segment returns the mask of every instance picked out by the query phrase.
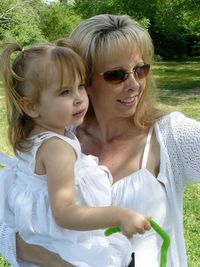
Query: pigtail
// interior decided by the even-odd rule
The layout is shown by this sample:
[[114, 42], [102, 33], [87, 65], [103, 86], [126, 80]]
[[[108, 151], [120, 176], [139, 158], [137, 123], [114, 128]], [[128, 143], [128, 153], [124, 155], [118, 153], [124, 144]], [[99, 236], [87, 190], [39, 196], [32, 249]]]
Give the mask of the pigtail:
[[[3, 51], [0, 58], [0, 68], [3, 78], [3, 84], [6, 100], [8, 125], [8, 137], [11, 144], [15, 153], [17, 149], [18, 150], [24, 150], [22, 144], [25, 139], [30, 131], [34, 126], [30, 123], [30, 119], [23, 111], [21, 103], [22, 92], [21, 88], [23, 83], [24, 78], [22, 77], [23, 71], [23, 67], [19, 66], [21, 60], [23, 66], [23, 53], [24, 53], [22, 48], [19, 44], [15, 43], [8, 43]], [[18, 52], [22, 53], [17, 56], [13, 62], [13, 57], [14, 53], [20, 51]], [[21, 68], [20, 74], [16, 71]]]
[[21, 112], [20, 103], [20, 97], [19, 93], [15, 90], [15, 80], [22, 80], [22, 77], [18, 76], [14, 71], [12, 67], [12, 55], [13, 53], [18, 51], [22, 51], [22, 50], [21, 46], [16, 43], [9, 43], [11, 44], [6, 44], [6, 48], [5, 49], [1, 55], [0, 62], [1, 73], [3, 74], [3, 82], [5, 91], [6, 99], [8, 106], [8, 112], [12, 111], [12, 109], [9, 109], [13, 106], [12, 103], [17, 108], [19, 112]]

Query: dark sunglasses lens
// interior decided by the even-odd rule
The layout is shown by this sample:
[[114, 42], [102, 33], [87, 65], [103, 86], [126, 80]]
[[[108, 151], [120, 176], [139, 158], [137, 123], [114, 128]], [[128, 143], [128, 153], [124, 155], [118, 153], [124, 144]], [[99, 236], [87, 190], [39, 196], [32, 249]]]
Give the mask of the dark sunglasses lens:
[[150, 65], [148, 64], [146, 64], [142, 66], [138, 66], [135, 70], [135, 74], [136, 73], [139, 79], [141, 79], [147, 76], [149, 72], [150, 68]]
[[[117, 69], [119, 70], [114, 70], [105, 72], [104, 75], [103, 74], [105, 80], [109, 82], [118, 83], [125, 81], [128, 77], [130, 73], [122, 69]], [[134, 71], [135, 75], [140, 79], [141, 79], [147, 76], [149, 72], [150, 68], [150, 65], [148, 64], [144, 64], [146, 65], [136, 67]]]
[[128, 74], [123, 70], [114, 70], [112, 71], [108, 71], [104, 73], [104, 78], [106, 81], [121, 82], [127, 79]]

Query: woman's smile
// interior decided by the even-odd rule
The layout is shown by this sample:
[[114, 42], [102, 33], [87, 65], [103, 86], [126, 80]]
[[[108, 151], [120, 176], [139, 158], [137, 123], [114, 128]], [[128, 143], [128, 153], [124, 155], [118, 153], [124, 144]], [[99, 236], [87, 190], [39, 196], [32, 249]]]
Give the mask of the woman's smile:
[[136, 95], [134, 96], [121, 99], [116, 100], [123, 105], [126, 106], [131, 106], [135, 105], [135, 104], [137, 100], [138, 95]]

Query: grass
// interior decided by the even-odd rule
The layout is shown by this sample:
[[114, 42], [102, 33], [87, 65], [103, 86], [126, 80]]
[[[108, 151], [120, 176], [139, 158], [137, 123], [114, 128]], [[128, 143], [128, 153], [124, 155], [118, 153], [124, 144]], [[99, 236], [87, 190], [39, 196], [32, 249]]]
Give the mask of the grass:
[[[153, 67], [153, 71], [156, 78], [159, 91], [160, 107], [170, 110], [176, 110], [181, 111], [190, 117], [200, 121], [200, 62], [194, 62], [190, 62], [178, 63], [174, 62], [160, 63], [156, 63]], [[184, 195], [184, 224], [186, 244], [188, 259], [188, 267], [200, 267], [200, 236], [199, 232], [200, 226], [200, 184], [191, 184], [187, 186]], [[11, 151], [7, 141], [6, 134], [7, 128], [5, 106], [1, 85], [0, 83], [0, 150], [10, 153]], [[0, 267], [5, 267], [9, 266], [4, 259], [0, 256]]]
[[181, 111], [190, 117], [196, 119], [200, 121], [200, 112], [198, 112], [200, 107], [200, 62], [191, 62], [179, 63], [171, 62], [169, 63], [157, 63], [153, 68], [154, 75], [156, 79], [159, 90], [159, 98], [161, 105], [161, 107], [166, 108], [172, 110]]

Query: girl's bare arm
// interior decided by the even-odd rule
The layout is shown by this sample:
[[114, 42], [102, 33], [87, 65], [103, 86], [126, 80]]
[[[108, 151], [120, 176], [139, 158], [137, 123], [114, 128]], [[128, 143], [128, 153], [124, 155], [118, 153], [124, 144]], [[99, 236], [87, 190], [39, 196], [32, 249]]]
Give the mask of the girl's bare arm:
[[133, 233], [142, 233], [146, 230], [150, 230], [150, 225], [145, 215], [129, 209], [112, 206], [102, 207], [93, 207], [77, 204], [75, 196], [74, 166], [76, 161], [76, 155], [72, 147], [61, 139], [53, 138], [41, 146], [40, 157], [45, 168], [48, 179], [48, 193], [52, 211], [55, 220], [58, 225], [64, 228], [82, 231], [101, 229], [104, 229], [111, 226], [119, 226], [124, 234], [128, 237], [132, 237]]

